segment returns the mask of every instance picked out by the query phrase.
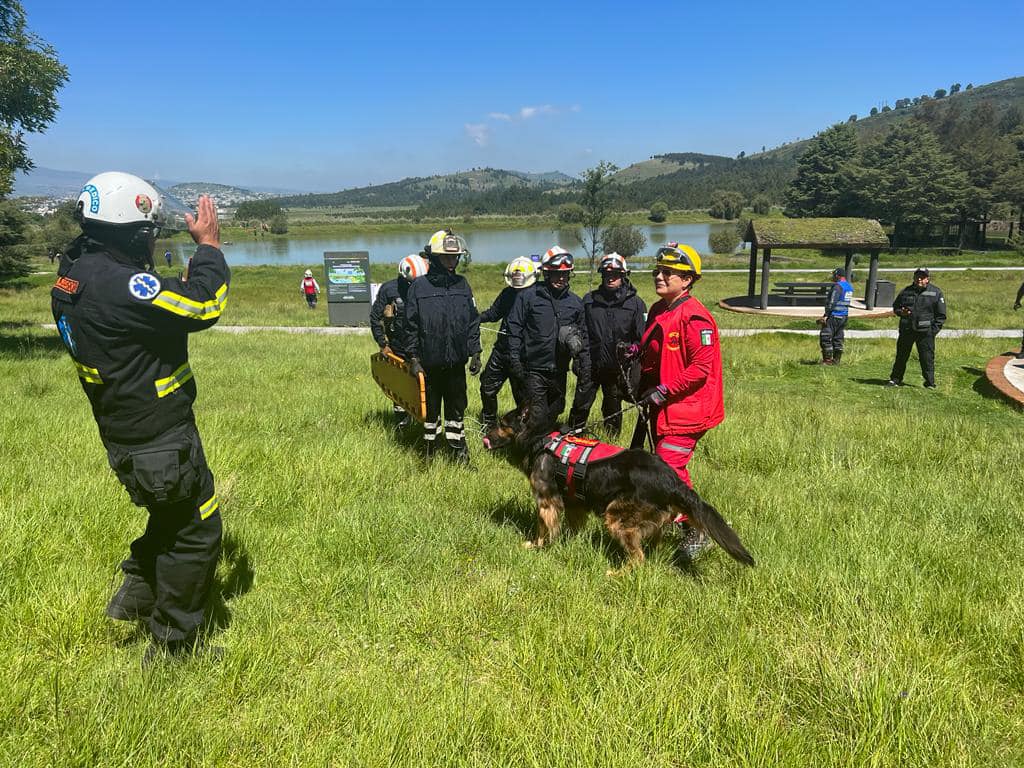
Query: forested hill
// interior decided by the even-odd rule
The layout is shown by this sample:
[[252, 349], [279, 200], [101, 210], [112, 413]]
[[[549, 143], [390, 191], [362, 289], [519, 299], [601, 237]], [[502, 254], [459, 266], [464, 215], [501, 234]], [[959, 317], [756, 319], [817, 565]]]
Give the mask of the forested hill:
[[502, 190], [526, 190], [541, 192], [560, 188], [576, 182], [571, 176], [558, 172], [539, 173], [535, 174], [488, 168], [482, 168], [452, 174], [427, 177], [412, 177], [394, 182], [328, 193], [282, 197], [278, 201], [282, 206], [295, 208], [352, 206], [367, 207], [417, 206], [434, 198], [451, 199], [462, 199]]
[[[749, 205], [758, 197], [778, 205], [784, 202], [786, 189], [795, 176], [798, 158], [807, 148], [808, 140], [800, 140], [749, 155], [741, 152], [736, 158], [689, 152], [658, 154], [616, 172], [611, 190], [615, 209], [640, 211], [661, 200], [674, 210], [707, 208], [715, 191], [738, 192]], [[444, 176], [422, 177], [328, 194], [305, 195], [279, 198], [284, 207], [352, 206], [357, 207], [414, 207], [420, 216], [451, 216], [481, 214], [527, 214], [547, 212], [565, 203], [580, 201], [578, 181], [564, 174], [526, 174], [513, 171], [485, 168]], [[986, 124], [996, 124], [999, 135], [1007, 135], [1021, 125], [1024, 112], [1024, 76], [975, 87], [970, 84], [963, 88], [957, 83], [917, 97], [892, 96], [893, 107], [872, 108], [869, 116], [850, 115], [846, 122], [853, 126], [860, 144], [869, 144], [903, 121], [919, 119], [944, 142], [970, 143], [984, 132]]]

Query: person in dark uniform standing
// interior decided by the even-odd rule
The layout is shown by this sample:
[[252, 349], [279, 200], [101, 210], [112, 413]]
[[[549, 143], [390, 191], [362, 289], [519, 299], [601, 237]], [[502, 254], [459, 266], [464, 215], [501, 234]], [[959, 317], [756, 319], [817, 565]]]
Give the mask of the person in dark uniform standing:
[[893, 304], [893, 312], [900, 318], [895, 359], [887, 386], [892, 387], [902, 387], [906, 366], [912, 349], [916, 343], [925, 388], [936, 389], [934, 369], [935, 337], [941, 330], [947, 318], [946, 304], [941, 290], [936, 286], [930, 284], [930, 274], [928, 268], [920, 267], [914, 271], [912, 284], [904, 288], [897, 296]]
[[840, 364], [844, 349], [845, 329], [853, 296], [853, 288], [843, 269], [837, 268], [831, 272], [832, 287], [826, 302], [823, 314], [817, 321], [821, 328], [818, 336], [822, 355], [821, 365], [836, 365]]
[[[230, 274], [220, 247], [217, 211], [209, 196], [200, 197], [197, 217], [165, 192], [132, 175], [110, 171], [91, 178], [78, 198], [76, 214], [83, 233], [64, 254], [52, 294], [52, 314], [89, 400], [110, 465], [135, 505], [147, 507], [149, 515], [144, 534], [131, 544], [131, 554], [121, 565], [125, 580], [105, 610], [112, 619], [144, 622], [152, 638], [143, 660], [144, 665], [160, 655], [192, 653], [200, 643], [199, 631], [221, 547], [222, 525], [213, 477], [206, 460], [192, 409], [197, 390], [188, 355], [188, 334], [214, 325], [226, 308]], [[157, 277], [153, 269], [154, 244], [159, 233], [187, 229], [198, 246], [187, 267], [187, 279]]]
[[[411, 254], [400, 261], [398, 267], [398, 277], [381, 285], [371, 308], [369, 319], [371, 333], [382, 353], [391, 354], [404, 360], [407, 358], [406, 346], [407, 334], [405, 318], [405, 308], [409, 286], [416, 278], [424, 276], [428, 270], [427, 260], [417, 254]], [[392, 408], [397, 427], [404, 427], [411, 423], [411, 418], [402, 407], [395, 403]]]
[[500, 292], [490, 307], [481, 314], [480, 323], [501, 322], [497, 339], [480, 377], [481, 420], [484, 427], [489, 428], [497, 422], [498, 412], [498, 395], [506, 380], [510, 381], [513, 397], [518, 408], [525, 400], [524, 383], [512, 374], [508, 348], [508, 328], [507, 317], [520, 290], [535, 284], [537, 269], [533, 257], [517, 257], [507, 265], [504, 276], [507, 287]]
[[631, 283], [625, 259], [616, 252], [603, 257], [598, 268], [602, 281], [600, 287], [587, 294], [583, 300], [589, 342], [592, 371], [589, 379], [590, 387], [584, 388], [578, 383], [569, 421], [575, 428], [585, 425], [599, 388], [602, 390], [602, 414], [605, 428], [615, 436], [620, 432], [622, 420], [621, 411], [626, 384], [623, 380], [624, 373], [617, 356], [618, 345], [638, 344], [644, 334], [646, 306]]
[[444, 411], [444, 434], [459, 463], [469, 464], [469, 456], [464, 427], [464, 415], [468, 402], [465, 372], [468, 359], [470, 375], [478, 375], [481, 367], [479, 315], [469, 282], [455, 271], [461, 257], [469, 251], [465, 239], [449, 230], [441, 230], [433, 234], [424, 250], [430, 260], [426, 277], [414, 281], [409, 288], [406, 303], [407, 350], [410, 373], [424, 372], [426, 391], [426, 420], [423, 428], [427, 459], [433, 456], [441, 429], [442, 406]]
[[574, 265], [572, 254], [558, 246], [552, 246], [541, 259], [543, 282], [519, 292], [508, 316], [509, 352], [513, 375], [526, 383], [526, 395], [534, 411], [550, 423], [557, 422], [565, 407], [568, 370], [572, 364], [577, 375], [577, 387], [588, 388], [591, 370], [590, 351], [582, 300], [568, 288]]

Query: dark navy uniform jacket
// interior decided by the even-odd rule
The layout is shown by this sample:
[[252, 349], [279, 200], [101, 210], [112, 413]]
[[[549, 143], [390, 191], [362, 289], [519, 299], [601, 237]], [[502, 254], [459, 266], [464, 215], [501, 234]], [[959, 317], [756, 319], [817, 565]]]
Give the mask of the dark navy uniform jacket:
[[[937, 286], [930, 284], [920, 288], [913, 284], [907, 286], [898, 295], [893, 304], [893, 311], [900, 316], [899, 327], [900, 332], [911, 331], [935, 335], [940, 332], [947, 318], [946, 305], [942, 291]], [[905, 308], [910, 308], [910, 316], [903, 316], [900, 311]]]
[[200, 245], [190, 262], [187, 280], [162, 277], [114, 256], [98, 243], [82, 237], [62, 259], [50, 300], [53, 316], [91, 406], [102, 438], [122, 444], [145, 443], [180, 423], [193, 420], [192, 404], [196, 396], [196, 385], [188, 358], [188, 334], [215, 325], [226, 307], [230, 273], [222, 252], [210, 246]]
[[[369, 319], [371, 334], [379, 347], [389, 346], [396, 355], [403, 358], [406, 356], [407, 334], [405, 312], [408, 291], [410, 283], [401, 276], [381, 285], [371, 309]], [[394, 305], [394, 313], [390, 326], [390, 333], [386, 335], [384, 324], [384, 311], [388, 304]]]
[[577, 295], [567, 288], [559, 295], [554, 295], [546, 283], [542, 282], [520, 290], [507, 318], [510, 357], [513, 371], [543, 371], [548, 372], [568, 370], [571, 360], [568, 354], [558, 342], [559, 328], [573, 326], [578, 329], [582, 344], [578, 370], [589, 373], [591, 369], [589, 341], [583, 303]]
[[424, 368], [464, 366], [470, 356], [481, 353], [480, 334], [480, 318], [470, 286], [463, 276], [449, 272], [432, 260], [427, 275], [413, 280], [406, 298], [406, 351], [410, 358], [418, 358]]

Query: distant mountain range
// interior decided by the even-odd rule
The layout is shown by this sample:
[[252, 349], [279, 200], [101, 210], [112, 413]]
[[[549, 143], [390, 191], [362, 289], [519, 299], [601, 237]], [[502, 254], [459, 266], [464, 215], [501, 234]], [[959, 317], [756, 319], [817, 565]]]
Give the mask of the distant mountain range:
[[[56, 199], [70, 199], [76, 197], [84, 185], [96, 172], [89, 172], [60, 170], [37, 166], [28, 174], [16, 173], [13, 197], [42, 197]], [[233, 205], [246, 200], [260, 199], [285, 194], [294, 194], [296, 190], [265, 187], [251, 189], [209, 182], [179, 182], [171, 180], [155, 180], [158, 185], [188, 203], [193, 204], [202, 193], [212, 195], [221, 205]]]
[[[475, 168], [469, 171], [425, 177], [412, 177], [393, 182], [326, 193], [303, 194], [264, 188], [250, 189], [206, 182], [160, 183], [188, 202], [194, 202], [199, 194], [208, 193], [229, 207], [246, 200], [273, 197], [285, 207], [417, 208], [420, 215], [450, 215], [484, 213], [538, 213], [578, 196], [578, 180], [562, 172], [532, 173], [490, 168]], [[811, 139], [802, 139], [754, 154], [731, 157], [690, 152], [658, 154], [616, 172], [615, 206], [622, 209], [641, 209], [660, 199], [673, 208], [697, 208], [706, 206], [715, 189], [736, 190], [749, 200], [762, 193], [775, 203], [783, 202], [785, 188], [796, 173], [796, 161]], [[862, 140], [869, 139], [902, 121], [941, 106], [965, 115], [984, 101], [994, 105], [998, 119], [1024, 114], [1024, 76], [961, 90], [953, 95], [893, 99], [894, 104], [902, 102], [900, 109], [885, 109], [877, 114], [850, 120]], [[15, 177], [15, 196], [74, 197], [91, 174], [38, 167], [29, 174]]]

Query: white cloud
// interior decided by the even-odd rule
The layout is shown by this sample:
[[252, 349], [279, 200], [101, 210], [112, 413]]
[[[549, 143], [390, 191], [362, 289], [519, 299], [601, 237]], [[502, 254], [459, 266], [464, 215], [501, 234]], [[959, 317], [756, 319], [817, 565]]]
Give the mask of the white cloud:
[[544, 105], [540, 106], [524, 106], [518, 112], [520, 119], [527, 120], [539, 115], [557, 114], [560, 111], [552, 105]]
[[479, 146], [487, 146], [490, 134], [490, 127], [485, 123], [466, 123], [464, 126], [465, 133], [473, 142]]
[[509, 121], [513, 118], [509, 114], [501, 112], [492, 112], [487, 115], [489, 119], [501, 121]]

